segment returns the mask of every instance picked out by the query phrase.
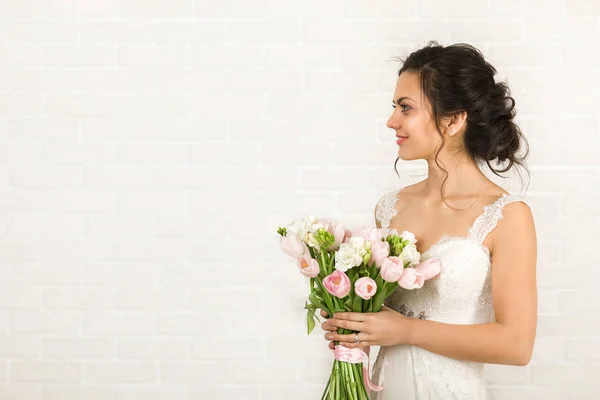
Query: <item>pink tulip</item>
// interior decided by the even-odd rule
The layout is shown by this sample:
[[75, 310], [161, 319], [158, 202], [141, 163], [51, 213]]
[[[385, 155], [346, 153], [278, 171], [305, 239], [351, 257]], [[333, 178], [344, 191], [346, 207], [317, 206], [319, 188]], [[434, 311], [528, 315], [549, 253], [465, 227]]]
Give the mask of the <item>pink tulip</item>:
[[369, 300], [371, 298], [376, 294], [377, 288], [376, 282], [372, 279], [368, 277], [362, 277], [356, 281], [354, 286], [356, 294], [361, 298], [365, 300]]
[[387, 282], [397, 282], [404, 273], [404, 261], [399, 257], [394, 256], [387, 258], [383, 261], [380, 272], [382, 278]]
[[406, 268], [403, 272], [402, 276], [399, 278], [398, 282], [399, 286], [405, 289], [410, 290], [417, 289], [422, 287], [424, 283], [424, 278], [423, 274], [419, 271], [413, 268]]
[[344, 226], [338, 223], [330, 221], [325, 221], [324, 226], [325, 230], [334, 236], [334, 243], [326, 250], [335, 251], [339, 249], [340, 245], [345, 240], [346, 230]]
[[347, 229], [345, 229], [345, 232], [344, 237], [342, 243], [347, 243], [349, 240], [354, 234], [351, 230]]
[[438, 276], [441, 270], [441, 263], [439, 259], [435, 258], [430, 258], [425, 261], [415, 266], [414, 268], [419, 271], [423, 274], [425, 280], [427, 280]]
[[381, 242], [382, 237], [383, 239], [383, 234], [381, 229], [372, 227], [362, 227], [356, 234], [360, 236], [374, 244], [378, 242]]
[[343, 272], [336, 269], [334, 272], [323, 279], [323, 284], [328, 292], [335, 297], [342, 298], [348, 295], [351, 289], [351, 282], [348, 276]]
[[286, 236], [280, 238], [280, 246], [283, 251], [291, 257], [296, 258], [306, 254], [310, 254], [308, 248], [305, 243], [300, 240], [295, 233], [287, 231]]
[[372, 266], [374, 261], [377, 268], [381, 268], [385, 260], [389, 257], [390, 251], [390, 247], [387, 241], [384, 242], [380, 241], [373, 244], [372, 249], [371, 248], [372, 253], [372, 257], [369, 263], [369, 266]]
[[302, 274], [310, 278], [313, 278], [319, 275], [320, 269], [318, 261], [314, 259], [309, 256], [300, 256], [297, 261], [297, 264]]

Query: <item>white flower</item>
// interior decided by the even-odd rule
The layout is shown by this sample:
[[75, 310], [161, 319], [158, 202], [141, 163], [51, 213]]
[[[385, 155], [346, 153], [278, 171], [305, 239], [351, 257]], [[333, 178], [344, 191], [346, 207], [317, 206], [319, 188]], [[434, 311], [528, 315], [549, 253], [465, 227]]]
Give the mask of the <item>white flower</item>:
[[412, 265], [416, 264], [420, 262], [420, 254], [414, 244], [410, 244], [403, 248], [403, 249], [400, 255], [403, 261], [408, 262]]
[[314, 239], [313, 235], [319, 228], [323, 227], [323, 223], [320, 222], [316, 216], [310, 215], [300, 220], [295, 220], [288, 226], [287, 230], [296, 233], [297, 237], [302, 241], [312, 247], [318, 247], [318, 245]]
[[349, 243], [342, 243], [339, 248], [335, 254], [335, 269], [340, 271], [345, 272], [349, 269], [362, 263], [362, 257], [359, 256], [355, 248]]
[[417, 240], [415, 236], [412, 232], [406, 231], [405, 231], [401, 233], [403, 234], [398, 235], [404, 240], [410, 241], [409, 242], [410, 244], [414, 244], [418, 241]]
[[348, 239], [348, 243], [352, 245], [354, 248], [358, 248], [363, 247], [366, 240], [362, 237], [360, 236], [353, 236], [349, 238]]

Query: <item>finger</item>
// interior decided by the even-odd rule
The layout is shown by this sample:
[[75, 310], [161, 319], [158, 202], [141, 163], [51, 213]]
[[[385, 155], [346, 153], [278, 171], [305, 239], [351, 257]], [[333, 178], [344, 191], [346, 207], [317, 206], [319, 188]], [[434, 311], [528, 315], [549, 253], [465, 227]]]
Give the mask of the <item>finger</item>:
[[348, 320], [332, 319], [328, 321], [330, 326], [337, 328], [342, 328], [356, 331], [360, 331], [369, 330], [363, 322], [356, 322]]
[[342, 312], [340, 313], [335, 313], [333, 317], [334, 317], [334, 319], [342, 320], [346, 320], [360, 322], [364, 322], [367, 318], [370, 313], [366, 313], [346, 312]]
[[351, 348], [363, 348], [371, 346], [375, 346], [377, 344], [373, 341], [365, 341], [361, 340], [361, 341], [357, 343], [353, 342], [340, 342], [340, 345], [343, 345], [344, 347]]
[[[356, 335], [355, 333], [349, 334], [327, 333], [326, 335], [325, 333], [325, 338], [330, 340], [342, 342], [348, 342], [355, 343], [356, 339]], [[371, 339], [371, 335], [361, 332], [359, 333], [359, 338], [361, 342], [364, 341], [368, 341]]]
[[335, 345], [333, 341], [330, 341], [329, 343], [329, 347], [332, 351], [333, 350], [335, 349]]
[[331, 325], [330, 320], [324, 321], [321, 325], [322, 330], [327, 331], [336, 331], [337, 329], [335, 326]]
[[325, 310], [321, 309], [320, 312], [320, 313], [323, 318], [327, 318], [329, 315]]

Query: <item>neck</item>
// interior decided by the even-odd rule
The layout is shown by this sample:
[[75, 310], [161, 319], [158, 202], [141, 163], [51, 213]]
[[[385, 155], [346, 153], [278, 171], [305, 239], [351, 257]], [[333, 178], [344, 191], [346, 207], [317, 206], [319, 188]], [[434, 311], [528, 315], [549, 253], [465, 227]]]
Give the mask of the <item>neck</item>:
[[428, 177], [423, 183], [423, 194], [427, 197], [433, 199], [440, 199], [442, 196], [442, 183], [443, 185], [443, 197], [447, 199], [457, 198], [456, 199], [475, 197], [480, 195], [487, 179], [474, 161], [465, 156], [461, 157], [451, 156], [446, 153], [441, 152], [438, 157], [438, 162], [446, 171], [446, 172], [436, 164], [435, 157], [427, 160], [428, 166]]

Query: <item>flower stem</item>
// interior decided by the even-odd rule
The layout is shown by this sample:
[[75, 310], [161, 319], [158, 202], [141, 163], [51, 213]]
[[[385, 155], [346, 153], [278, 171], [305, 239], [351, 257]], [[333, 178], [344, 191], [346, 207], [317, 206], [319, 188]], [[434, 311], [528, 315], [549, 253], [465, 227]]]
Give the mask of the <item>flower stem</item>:
[[339, 363], [336, 359], [336, 399], [334, 400], [345, 400], [343, 399], [342, 398], [340, 388], [340, 372]]
[[350, 382], [352, 389], [353, 399], [359, 400], [359, 398], [357, 392], [357, 382], [356, 382], [354, 373], [355, 367], [356, 364], [348, 364], [348, 369], [347, 369]]

